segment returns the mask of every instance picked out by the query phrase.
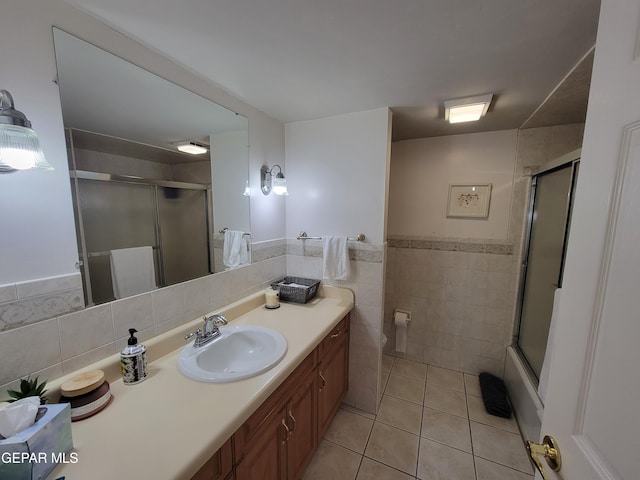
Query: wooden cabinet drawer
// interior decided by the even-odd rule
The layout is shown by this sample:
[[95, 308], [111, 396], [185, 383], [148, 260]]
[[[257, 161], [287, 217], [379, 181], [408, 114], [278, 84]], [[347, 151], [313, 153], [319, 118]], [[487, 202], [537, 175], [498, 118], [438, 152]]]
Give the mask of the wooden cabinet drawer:
[[322, 358], [334, 345], [338, 344], [341, 340], [347, 333], [349, 329], [349, 319], [350, 317], [349, 314], [343, 318], [322, 341], [319, 348], [319, 354]]

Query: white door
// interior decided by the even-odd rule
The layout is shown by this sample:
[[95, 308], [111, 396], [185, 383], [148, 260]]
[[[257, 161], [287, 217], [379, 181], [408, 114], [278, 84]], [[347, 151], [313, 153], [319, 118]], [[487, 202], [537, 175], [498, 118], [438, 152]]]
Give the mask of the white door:
[[640, 0], [603, 0], [596, 49], [593, 77], [563, 285], [563, 294], [559, 308], [547, 396], [541, 434], [555, 436], [562, 456], [561, 470], [555, 475], [543, 461], [550, 478], [569, 480], [640, 480], [640, 298]]

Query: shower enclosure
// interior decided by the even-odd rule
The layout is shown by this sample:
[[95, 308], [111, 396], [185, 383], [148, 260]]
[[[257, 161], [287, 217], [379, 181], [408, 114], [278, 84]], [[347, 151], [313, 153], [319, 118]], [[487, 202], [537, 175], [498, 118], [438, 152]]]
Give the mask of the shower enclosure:
[[85, 304], [89, 306], [114, 300], [110, 261], [110, 251], [115, 249], [148, 246], [153, 247], [156, 282], [157, 287], [170, 285], [212, 273], [210, 242], [210, 213], [208, 208], [210, 193], [206, 185], [160, 180], [153, 180], [82, 171], [72, 171], [71, 180], [81, 269], [85, 295]]
[[528, 220], [528, 228], [521, 288], [519, 326], [516, 336], [516, 346], [536, 384], [539, 380], [546, 351], [553, 308], [555, 290], [561, 287], [575, 185], [578, 172], [579, 159], [542, 172], [533, 177]]

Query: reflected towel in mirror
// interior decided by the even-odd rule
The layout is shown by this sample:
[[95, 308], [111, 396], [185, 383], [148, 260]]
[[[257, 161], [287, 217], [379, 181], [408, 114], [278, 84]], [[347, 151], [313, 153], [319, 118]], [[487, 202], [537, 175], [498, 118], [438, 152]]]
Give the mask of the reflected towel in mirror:
[[116, 299], [124, 298], [153, 290], [157, 288], [156, 284], [154, 263], [153, 256], [153, 250], [151, 246], [128, 248], [111, 250], [110, 255], [111, 269], [113, 292]]
[[224, 236], [223, 261], [226, 268], [235, 268], [249, 263], [248, 240], [243, 231], [240, 231], [226, 229]]

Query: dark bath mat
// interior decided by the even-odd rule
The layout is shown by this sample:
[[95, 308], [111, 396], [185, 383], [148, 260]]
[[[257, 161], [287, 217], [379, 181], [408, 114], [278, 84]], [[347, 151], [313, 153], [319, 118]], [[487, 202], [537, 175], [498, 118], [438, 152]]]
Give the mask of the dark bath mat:
[[483, 372], [479, 376], [480, 385], [485, 408], [489, 414], [500, 417], [507, 418], [511, 418], [511, 408], [507, 398], [507, 392], [504, 382], [499, 378], [489, 373]]

